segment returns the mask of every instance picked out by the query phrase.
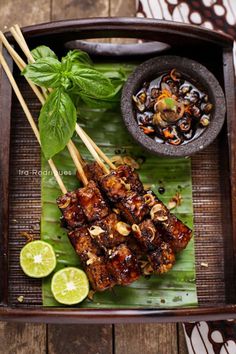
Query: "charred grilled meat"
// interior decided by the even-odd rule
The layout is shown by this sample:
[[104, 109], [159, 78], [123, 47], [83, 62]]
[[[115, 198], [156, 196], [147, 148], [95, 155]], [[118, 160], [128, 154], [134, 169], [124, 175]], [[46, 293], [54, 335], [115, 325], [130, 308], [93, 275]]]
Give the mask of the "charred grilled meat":
[[135, 192], [128, 192], [124, 198], [118, 202], [117, 201], [116, 206], [120, 211], [120, 212], [123, 217], [128, 223], [133, 224], [135, 223], [138, 224], [148, 215], [149, 211], [149, 209], [147, 205], [146, 205], [143, 197]]
[[133, 191], [137, 192], [139, 194], [143, 194], [144, 192], [144, 188], [142, 183], [138, 175], [135, 171], [134, 169], [127, 165], [122, 165], [118, 166], [115, 172], [116, 172], [117, 176], [123, 180], [124, 182], [130, 186], [130, 190]]
[[153, 271], [157, 274], [162, 274], [167, 272], [172, 268], [175, 261], [175, 256], [171, 248], [166, 242], [162, 242], [158, 248], [154, 251], [153, 251], [148, 254], [148, 258], [152, 267]]
[[78, 200], [77, 191], [72, 191], [74, 192], [69, 192], [58, 198], [57, 199], [57, 204], [59, 208], [62, 213], [62, 217], [61, 218], [63, 227], [67, 228], [69, 230], [80, 227], [86, 222], [85, 216], [81, 207]]
[[140, 269], [137, 260], [135, 256], [131, 251], [125, 244], [122, 244], [117, 247], [109, 251], [109, 255], [107, 264], [109, 270], [112, 275], [116, 280], [117, 284], [123, 285], [127, 285], [133, 282], [139, 278], [140, 274]]
[[192, 230], [181, 221], [174, 215], [173, 214], [169, 214], [168, 220], [162, 224], [163, 231], [163, 238], [171, 247], [175, 252], [177, 252], [181, 251], [186, 248], [192, 236]]
[[133, 234], [136, 239], [140, 245], [145, 251], [152, 267], [154, 273], [161, 274], [171, 269], [175, 261], [175, 256], [171, 248], [167, 243], [162, 240], [162, 235], [157, 227], [153, 223], [150, 219], [145, 219], [141, 224], [132, 226]]
[[170, 213], [168, 209], [157, 197], [152, 191], [148, 191], [147, 195], [149, 194], [152, 201], [149, 202], [150, 210], [150, 214], [151, 218], [154, 223], [161, 231], [163, 240], [168, 243], [174, 252], [178, 252], [182, 250], [186, 247], [192, 236], [192, 230], [181, 221], [174, 215]]
[[115, 281], [108, 270], [105, 257], [102, 254], [101, 250], [93, 241], [86, 227], [82, 227], [73, 231], [69, 232], [68, 236], [73, 246], [80, 258], [83, 267], [94, 290], [99, 291], [103, 291], [115, 285]]
[[120, 244], [126, 242], [127, 238], [119, 227], [120, 222], [120, 218], [114, 213], [110, 213], [109, 215], [104, 218], [93, 223], [93, 225], [89, 230], [91, 235], [96, 243], [101, 247], [106, 249], [108, 248], [112, 248], [119, 245]]
[[79, 203], [89, 223], [93, 222], [97, 220], [100, 220], [105, 217], [109, 214], [109, 210], [108, 207], [95, 182], [91, 180], [88, 183], [85, 187], [78, 189], [77, 194]]
[[[63, 217], [70, 228], [80, 227], [69, 233], [69, 237], [76, 251], [80, 257], [83, 266], [94, 289], [100, 292], [117, 284], [127, 285], [138, 279], [141, 273], [137, 257], [141, 260], [146, 259], [149, 268], [148, 273], [162, 274], [171, 269], [175, 261], [175, 253], [185, 248], [191, 237], [191, 230], [173, 215], [169, 211], [167, 207], [151, 191], [145, 192], [142, 184], [137, 174], [130, 166], [122, 165], [105, 176], [98, 163], [86, 164], [84, 169], [89, 180], [88, 185], [58, 199], [58, 204], [63, 213]], [[127, 237], [131, 231], [131, 227], [123, 222], [121, 218], [132, 225], [133, 237]], [[115, 208], [113, 213], [108, 204], [110, 202]], [[78, 207], [78, 216], [75, 212]], [[98, 187], [101, 187], [102, 194]], [[104, 198], [108, 197], [108, 202]]]
[[[86, 176], [87, 176], [88, 180], [93, 180], [98, 183], [103, 176], [104, 176], [104, 172], [102, 168], [101, 168], [97, 162], [92, 162], [90, 163], [86, 163], [84, 167], [84, 171]], [[78, 177], [77, 175], [78, 179], [80, 179], [79, 176]]]
[[107, 175], [103, 176], [102, 179], [99, 175], [100, 183], [102, 189], [106, 194], [111, 202], [116, 202], [126, 197], [128, 191], [136, 192], [139, 194], [143, 194], [144, 191], [143, 186], [139, 178], [137, 173], [130, 167], [125, 165], [120, 165], [117, 169], [112, 171]]

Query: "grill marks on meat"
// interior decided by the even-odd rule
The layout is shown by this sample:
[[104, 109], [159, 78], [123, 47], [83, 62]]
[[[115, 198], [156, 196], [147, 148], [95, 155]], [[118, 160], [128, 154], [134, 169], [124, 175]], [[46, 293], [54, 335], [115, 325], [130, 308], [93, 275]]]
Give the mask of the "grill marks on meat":
[[133, 229], [133, 234], [136, 239], [144, 250], [146, 251], [148, 259], [151, 265], [154, 272], [158, 274], [164, 273], [171, 269], [175, 261], [175, 256], [170, 246], [162, 240], [162, 235], [159, 230], [150, 219], [146, 219], [139, 226]]
[[109, 214], [109, 210], [107, 205], [98, 188], [95, 182], [91, 180], [85, 187], [79, 189], [77, 193], [79, 203], [89, 223], [96, 221], [105, 217]]
[[167, 221], [162, 224], [163, 231], [163, 239], [167, 242], [168, 242], [175, 252], [178, 252], [186, 248], [192, 236], [192, 230], [189, 228], [173, 214], [170, 214]]
[[169, 271], [172, 268], [175, 261], [175, 256], [171, 248], [167, 243], [163, 242], [162, 242], [160, 246], [154, 251], [153, 251], [148, 254], [148, 258], [153, 269], [155, 274], [162, 274]]
[[133, 191], [137, 192], [139, 194], [143, 194], [144, 192], [144, 188], [142, 183], [140, 179], [138, 174], [136, 173], [134, 169], [127, 165], [121, 165], [117, 167], [116, 171], [115, 171], [118, 177], [122, 179], [125, 183], [130, 185], [130, 190]]
[[62, 213], [62, 215], [61, 219], [63, 227], [64, 227], [70, 230], [79, 227], [81, 227], [86, 221], [83, 211], [79, 203], [77, 195], [77, 191], [72, 191], [74, 192], [69, 192], [64, 195], [57, 198], [57, 204], [59, 208]]
[[105, 249], [110, 248], [112, 248], [122, 243], [126, 242], [127, 238], [119, 233], [116, 228], [117, 224], [120, 220], [120, 218], [114, 213], [112, 213], [100, 220], [97, 221], [92, 225], [100, 227], [103, 231], [102, 233], [93, 237], [94, 241], [95, 242], [101, 247]]
[[104, 172], [102, 168], [99, 166], [97, 162], [91, 162], [93, 163], [89, 163], [85, 164], [84, 168], [84, 172], [88, 179], [89, 180], [94, 180], [95, 182], [99, 182], [102, 177], [104, 176]]
[[126, 221], [131, 224], [137, 224], [141, 222], [148, 214], [149, 213], [149, 209], [147, 205], [146, 205], [143, 197], [139, 195], [135, 192], [128, 192], [124, 198], [118, 202], [116, 203], [116, 207], [120, 210], [121, 214]]
[[123, 285], [127, 285], [133, 282], [138, 279], [140, 275], [140, 271], [137, 260], [135, 256], [128, 247], [127, 245], [122, 244], [110, 251], [110, 255], [109, 256], [107, 265], [110, 272], [116, 280], [117, 284]]
[[103, 190], [110, 200], [112, 202], [116, 202], [126, 197], [128, 191], [138, 192], [136, 193], [141, 195], [144, 191], [143, 186], [141, 182], [137, 173], [130, 167], [125, 165], [121, 165], [115, 170], [104, 176], [103, 177], [99, 176], [101, 186]]
[[82, 227], [70, 232], [68, 236], [73, 246], [80, 258], [83, 267], [94, 290], [103, 291], [115, 285], [114, 279], [113, 279], [108, 270], [105, 257], [102, 255], [101, 251], [96, 245], [93, 241], [88, 232], [87, 227]]
[[133, 234], [134, 236], [141, 246], [145, 251], [150, 252], [154, 251], [155, 249], [159, 247], [162, 242], [161, 234], [158, 231], [153, 223], [150, 219], [147, 219], [142, 222], [137, 228], [133, 228]]
[[152, 191], [147, 192], [155, 197], [155, 202], [154, 206], [158, 204], [160, 206], [160, 210], [154, 215], [153, 220], [154, 224], [161, 230], [163, 240], [170, 245], [174, 252], [178, 252], [186, 248], [192, 236], [192, 230], [174, 215], [170, 213], [168, 209], [158, 198]]

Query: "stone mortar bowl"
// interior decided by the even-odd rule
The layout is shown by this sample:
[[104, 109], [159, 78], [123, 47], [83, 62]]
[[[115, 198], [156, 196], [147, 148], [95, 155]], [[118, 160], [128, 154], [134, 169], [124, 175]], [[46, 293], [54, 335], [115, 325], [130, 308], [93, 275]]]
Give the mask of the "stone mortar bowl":
[[[213, 74], [203, 65], [193, 60], [177, 56], [170, 56], [166, 55], [153, 58], [144, 62], [138, 66], [130, 76], [123, 88], [121, 102], [121, 109], [124, 122], [129, 132], [137, 142], [150, 152], [157, 155], [173, 157], [189, 156], [207, 147], [218, 135], [223, 125], [226, 111], [224, 94], [219, 83]], [[163, 143], [158, 143], [143, 133], [137, 123], [135, 116], [135, 109], [132, 97], [141, 89], [144, 82], [149, 82], [174, 68], [180, 72], [184, 78], [201, 90], [207, 93], [209, 97], [209, 101], [213, 104], [213, 110], [211, 114], [211, 120], [209, 126], [197, 137], [182, 145], [175, 146]]]

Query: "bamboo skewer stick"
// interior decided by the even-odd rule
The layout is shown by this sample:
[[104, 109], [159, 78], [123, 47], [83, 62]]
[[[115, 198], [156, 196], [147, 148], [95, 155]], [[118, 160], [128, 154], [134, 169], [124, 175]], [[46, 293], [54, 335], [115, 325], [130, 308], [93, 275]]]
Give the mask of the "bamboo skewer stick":
[[[25, 67], [27, 65], [21, 58], [15, 50], [14, 50], [6, 39], [2, 32], [0, 32], [0, 38], [14, 60], [16, 64], [19, 68], [22, 71]], [[71, 145], [69, 151], [71, 154], [72, 149], [76, 150], [73, 155], [73, 157], [71, 156], [74, 162], [79, 173], [80, 173], [81, 169], [81, 164], [83, 161], [79, 152], [73, 142], [71, 140]], [[34, 92], [40, 101], [42, 105], [45, 103], [45, 99], [39, 90], [36, 85], [26, 78], [27, 81]]]
[[[10, 30], [14, 38], [26, 56], [29, 62], [31, 63], [35, 62], [35, 61], [30, 51], [23, 35], [19, 26], [17, 25], [14, 26], [10, 28]], [[41, 88], [43, 94], [46, 100], [47, 96], [47, 89], [45, 88]]]
[[77, 133], [95, 160], [107, 175], [109, 172], [109, 170], [104, 163], [103, 163], [98, 154], [87, 137], [86, 134], [78, 124], [77, 123], [75, 129]]
[[[16, 64], [20, 70], [21, 72], [27, 65], [18, 54], [12, 47], [7, 40], [3, 33], [0, 30], [0, 39], [14, 60]], [[46, 103], [45, 102], [45, 99], [40, 91], [37, 86], [32, 83], [31, 81], [26, 78], [27, 81], [30, 86], [37, 97], [41, 103], [42, 104]]]
[[[2, 54], [0, 52], [0, 62], [7, 76], [16, 95], [27, 118], [36, 137], [40, 145], [41, 145], [40, 137], [39, 132], [32, 116], [21, 93], [11, 72]], [[67, 194], [67, 190], [63, 182], [55, 165], [52, 159], [49, 159], [48, 162], [51, 168], [55, 178], [63, 194]]]
[[78, 160], [75, 150], [73, 146], [73, 143], [70, 141], [67, 145], [68, 149], [73, 160], [76, 166], [81, 180], [84, 185], [86, 185], [88, 184], [88, 180], [85, 174], [82, 166]]
[[[17, 31], [13, 26], [12, 28], [11, 26], [10, 31], [18, 44], [29, 60], [29, 62], [34, 62], [34, 59], [29, 49], [27, 44], [26, 43], [25, 38], [24, 40], [23, 35], [19, 27], [17, 27]], [[19, 29], [21, 33], [20, 35], [19, 33]]]
[[[113, 169], [117, 168], [93, 141], [83, 130], [76, 122], [76, 131], [92, 155], [99, 165], [104, 171], [105, 173], [109, 173], [109, 171], [106, 166], [102, 161], [99, 156], [100, 155], [103, 160]], [[21, 31], [20, 27], [16, 24], [14, 29], [13, 26], [10, 30], [12, 34], [24, 53], [29, 60], [30, 61], [34, 62], [34, 60]], [[70, 149], [73, 148], [71, 145]], [[77, 155], [78, 157], [78, 152]]]
[[111, 161], [103, 152], [94, 142], [85, 131], [81, 128], [88, 139], [89, 140], [96, 151], [102, 158], [110, 167], [112, 169], [116, 169], [116, 167]]
[[[10, 30], [12, 34], [24, 53], [30, 62], [35, 62], [25, 40], [20, 28], [18, 25], [15, 25], [13, 29], [13, 26]], [[80, 164], [83, 164], [83, 161], [79, 152], [76, 148], [74, 144], [70, 139], [69, 144], [70, 142], [70, 147], [67, 146], [73, 160], [76, 166], [79, 173], [80, 173], [81, 169]], [[74, 152], [72, 157], [72, 150], [75, 149], [76, 149], [76, 152]], [[105, 170], [103, 171], [108, 171], [104, 165], [103, 169]]]

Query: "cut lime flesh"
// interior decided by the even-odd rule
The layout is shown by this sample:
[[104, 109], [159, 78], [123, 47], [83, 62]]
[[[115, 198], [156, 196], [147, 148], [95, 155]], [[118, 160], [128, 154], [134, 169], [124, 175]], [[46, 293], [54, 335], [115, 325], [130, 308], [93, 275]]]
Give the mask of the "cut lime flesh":
[[31, 277], [38, 278], [42, 278], [48, 276], [54, 269], [56, 265], [56, 258], [55, 253], [52, 246], [46, 242], [40, 240], [36, 240], [29, 243], [24, 246], [21, 251], [20, 256], [20, 263], [21, 267], [25, 274]]
[[77, 268], [73, 267], [67, 267], [60, 270], [54, 274], [52, 280], [51, 284], [51, 288], [53, 295], [58, 302], [67, 305], [73, 305], [79, 303], [84, 300], [87, 296], [89, 291], [89, 284], [87, 276], [83, 271]]

